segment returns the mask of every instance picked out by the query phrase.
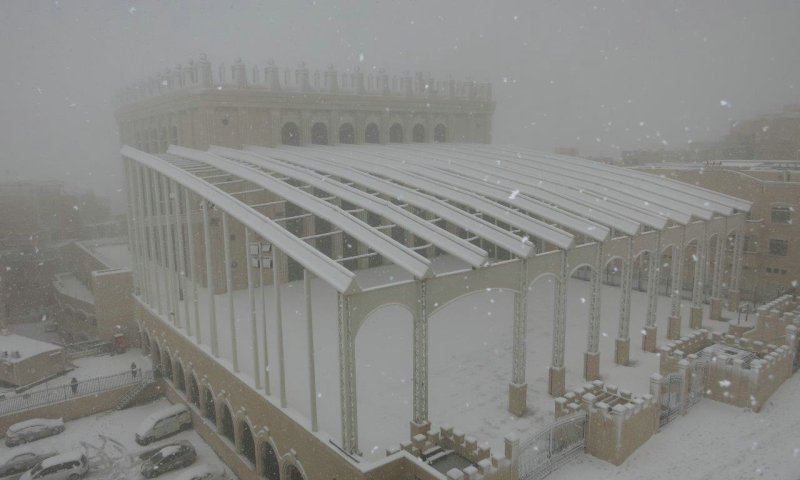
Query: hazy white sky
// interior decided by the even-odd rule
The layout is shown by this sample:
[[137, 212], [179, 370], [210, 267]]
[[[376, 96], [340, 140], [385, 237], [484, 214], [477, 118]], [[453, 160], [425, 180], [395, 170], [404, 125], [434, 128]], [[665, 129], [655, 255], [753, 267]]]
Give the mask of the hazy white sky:
[[495, 143], [518, 144], [551, 151], [555, 146], [578, 146], [583, 154], [613, 155], [621, 149], [663, 146], [682, 147], [690, 140], [713, 139], [726, 132], [731, 120], [780, 109], [783, 104], [799, 102], [800, 1], [792, 0], [741, 0], [465, 1], [353, 1], [133, 1], [117, 0], [71, 1], [2, 0], [0, 12], [0, 177], [55, 178], [110, 194], [121, 188], [117, 135], [113, 114], [116, 88], [207, 52], [210, 60], [228, 65], [236, 57], [263, 67], [271, 57], [282, 67], [295, 67], [301, 59], [314, 69], [333, 64], [340, 68], [355, 66], [363, 53], [362, 69], [382, 66], [395, 73], [420, 70], [493, 82], [497, 105], [493, 134]]

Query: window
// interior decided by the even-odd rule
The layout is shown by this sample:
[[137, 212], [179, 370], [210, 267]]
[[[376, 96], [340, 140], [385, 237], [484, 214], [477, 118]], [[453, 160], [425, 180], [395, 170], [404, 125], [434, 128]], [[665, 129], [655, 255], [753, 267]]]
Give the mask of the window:
[[792, 208], [788, 206], [773, 206], [771, 212], [771, 219], [772, 223], [783, 224], [791, 224], [791, 220]]
[[767, 273], [772, 273], [772, 269], [771, 267], [767, 267], [766, 270]]
[[752, 235], [745, 235], [744, 240], [744, 252], [757, 253], [758, 251], [758, 243]]
[[780, 256], [786, 256], [788, 252], [788, 240], [769, 239], [769, 255]]

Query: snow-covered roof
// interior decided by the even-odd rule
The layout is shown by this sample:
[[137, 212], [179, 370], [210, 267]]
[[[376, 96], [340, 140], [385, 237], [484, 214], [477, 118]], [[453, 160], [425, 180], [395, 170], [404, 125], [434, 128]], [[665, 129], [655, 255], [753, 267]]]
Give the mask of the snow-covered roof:
[[42, 469], [51, 467], [51, 466], [60, 464], [68, 462], [80, 462], [82, 457], [85, 456], [81, 450], [75, 450], [68, 452], [62, 453], [49, 458], [42, 461], [40, 465]]
[[[636, 235], [644, 227], [658, 229], [750, 209], [750, 202], [653, 175], [575, 158], [539, 153], [517, 148], [477, 144], [395, 144], [286, 147], [273, 148], [248, 146], [241, 150], [212, 146], [208, 152], [171, 145], [166, 154], [153, 156], [125, 146], [123, 155], [176, 181], [217, 206], [341, 292], [359, 290], [354, 273], [314, 247], [315, 242], [289, 232], [282, 223], [257, 209], [267, 204], [248, 204], [243, 200], [248, 193], [260, 191], [297, 206], [303, 213], [325, 220], [373, 254], [379, 254], [416, 278], [434, 276], [429, 259], [419, 253], [424, 246], [395, 240], [395, 229], [402, 229], [403, 238], [417, 238], [477, 269], [491, 261], [487, 245], [497, 246], [522, 259], [538, 253], [534, 247], [570, 249], [578, 238], [591, 241], [605, 241], [615, 234]], [[369, 214], [382, 218], [379, 228], [368, 222]], [[459, 227], [463, 232], [448, 231], [444, 225]]]
[[136, 432], [141, 436], [146, 435], [150, 429], [152, 429], [156, 422], [167, 417], [189, 410], [186, 405], [178, 403], [153, 413], [146, 417], [137, 428]]
[[106, 238], [108, 239], [87, 240], [76, 243], [86, 248], [86, 250], [109, 268], [120, 269], [125, 269], [130, 268], [131, 262], [131, 255], [127, 244], [124, 239], [116, 238]]
[[53, 284], [56, 290], [63, 295], [82, 301], [89, 304], [94, 304], [95, 299], [92, 291], [79, 279], [73, 274], [68, 272], [56, 274]]
[[61, 418], [56, 419], [42, 418], [35, 418], [19, 422], [14, 424], [9, 427], [7, 431], [8, 433], [17, 432], [24, 429], [34, 426], [45, 426], [54, 427], [63, 426], [63, 419]]
[[37, 355], [44, 353], [61, 350], [64, 347], [20, 335], [8, 333], [10, 334], [0, 334], [0, 362], [16, 363]]

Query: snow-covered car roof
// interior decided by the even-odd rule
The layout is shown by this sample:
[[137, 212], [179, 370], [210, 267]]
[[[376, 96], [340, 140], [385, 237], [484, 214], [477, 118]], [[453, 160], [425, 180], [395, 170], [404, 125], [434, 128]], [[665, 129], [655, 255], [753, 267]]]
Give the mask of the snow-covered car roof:
[[1, 465], [14, 458], [20, 455], [29, 453], [41, 456], [54, 455], [57, 453], [52, 447], [35, 444], [26, 444], [21, 446], [10, 448], [3, 452], [0, 456], [0, 465]]
[[225, 475], [225, 471], [223, 467], [212, 464], [199, 464], [184, 470], [176, 480], [190, 480], [195, 477], [210, 474]]
[[143, 420], [135, 432], [141, 436], [145, 435], [155, 424], [159, 420], [172, 415], [188, 410], [188, 407], [179, 403], [150, 414], [147, 418]]
[[7, 431], [9, 433], [14, 433], [19, 431], [23, 429], [35, 426], [45, 426], [52, 427], [61, 426], [64, 424], [62, 418], [55, 419], [36, 418], [17, 423], [10, 426]]
[[80, 461], [82, 456], [85, 454], [80, 450], [74, 450], [74, 451], [62, 453], [52, 457], [48, 458], [41, 462], [41, 468], [47, 468], [54, 465], [67, 462]]

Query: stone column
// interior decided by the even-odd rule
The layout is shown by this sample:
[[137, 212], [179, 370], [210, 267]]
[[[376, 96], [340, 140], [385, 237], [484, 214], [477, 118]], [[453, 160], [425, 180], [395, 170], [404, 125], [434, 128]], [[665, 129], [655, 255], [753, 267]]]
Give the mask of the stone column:
[[348, 298], [339, 292], [338, 299], [339, 360], [340, 372], [340, 382], [342, 437], [342, 447], [348, 454], [359, 454], [358, 445], [357, 410], [357, 399], [354, 335], [351, 323]]
[[626, 366], [629, 364], [630, 340], [629, 335], [630, 316], [632, 275], [633, 267], [633, 237], [628, 237], [628, 245], [626, 258], [622, 262], [621, 282], [620, 295], [620, 315], [618, 333], [615, 343], [615, 364]]
[[744, 234], [743, 228], [736, 232], [735, 236], [734, 249], [733, 253], [729, 293], [728, 291], [729, 301], [728, 309], [732, 311], [738, 310], [740, 298], [739, 286], [742, 267], [743, 256]]
[[[312, 302], [311, 279], [311, 275], [305, 268], [303, 278], [305, 305], [305, 312], [307, 323], [307, 338], [308, 360], [309, 390], [311, 414], [311, 428], [312, 432], [318, 432], [317, 403], [317, 395], [315, 375], [315, 362], [313, 332]], [[255, 323], [253, 323], [253, 335], [255, 338]], [[255, 318], [255, 313], [252, 317]]]
[[[712, 281], [712, 289], [710, 303], [710, 319], [715, 320], [722, 320], [722, 297], [721, 299], [722, 276], [725, 260], [725, 245], [727, 237], [722, 234], [718, 234], [716, 244], [714, 266]], [[728, 231], [726, 226], [725, 231]]]
[[210, 323], [210, 344], [213, 356], [219, 357], [218, 338], [216, 320], [215, 293], [215, 285], [213, 268], [209, 213], [209, 206], [207, 201], [203, 200], [201, 204], [203, 225], [203, 242], [205, 254], [207, 291], [208, 293], [208, 308]]
[[514, 298], [513, 350], [512, 355], [512, 381], [509, 385], [509, 410], [513, 415], [522, 416], [527, 412], [526, 357], [526, 329], [527, 307], [527, 260], [522, 258], [518, 264], [520, 268], [518, 278], [518, 288]]
[[643, 338], [642, 349], [655, 354], [657, 341], [657, 331], [656, 318], [658, 294], [657, 292], [659, 267], [661, 253], [660, 250], [660, 232], [656, 232], [657, 237], [655, 248], [650, 254], [648, 271], [647, 288], [647, 292], [648, 304], [646, 321]]
[[565, 392], [565, 371], [564, 360], [566, 317], [566, 306], [567, 284], [568, 279], [567, 270], [567, 252], [563, 249], [560, 253], [560, 266], [558, 276], [556, 283], [555, 300], [552, 355], [551, 364], [549, 369], [548, 392], [551, 396], [562, 396]]
[[280, 403], [282, 408], [286, 408], [288, 404], [286, 389], [284, 350], [283, 324], [282, 317], [281, 294], [281, 274], [284, 267], [284, 256], [282, 252], [273, 247], [273, 266], [272, 264], [274, 298], [273, 302], [276, 321], [276, 327], [278, 350], [279, 383], [280, 387]]
[[589, 317], [589, 326], [587, 338], [587, 349], [584, 355], [584, 378], [588, 381], [598, 380], [600, 376], [599, 368], [600, 364], [599, 341], [601, 313], [600, 309], [601, 303], [601, 277], [603, 254], [603, 244], [599, 241], [596, 245], [594, 264], [592, 268], [591, 285], [591, 299]]
[[674, 340], [680, 338], [681, 334], [681, 312], [683, 272], [684, 258], [683, 254], [685, 248], [683, 234], [682, 235], [680, 244], [673, 247], [671, 289], [671, 312], [668, 323], [667, 339]]
[[193, 307], [192, 312], [194, 316], [195, 326], [195, 334], [197, 345], [202, 344], [202, 336], [199, 317], [199, 303], [197, 285], [197, 265], [195, 255], [195, 239], [193, 221], [192, 215], [191, 194], [187, 188], [183, 189], [186, 212], [187, 234], [188, 239], [189, 271], [189, 277], [192, 289], [192, 295], [191, 293]]
[[414, 314], [413, 324], [413, 419], [410, 426], [411, 437], [428, 430], [430, 426], [428, 415], [428, 326], [427, 295], [427, 281], [423, 279], [416, 282], [417, 288], [417, 308]]
[[697, 241], [697, 249], [694, 261], [695, 264], [692, 293], [692, 306], [690, 309], [690, 328], [695, 329], [702, 328], [705, 266], [706, 262], [706, 246], [707, 242], [706, 235], [706, 227], [704, 223], [702, 236]]
[[222, 216], [223, 244], [223, 254], [225, 267], [225, 273], [226, 289], [228, 304], [228, 319], [230, 331], [230, 335], [232, 363], [234, 373], [239, 373], [238, 352], [238, 348], [236, 334], [236, 322], [234, 304], [234, 300], [231, 258], [230, 253], [230, 238], [228, 222], [228, 215], [223, 211]]
[[189, 301], [186, 282], [186, 275], [187, 267], [184, 254], [185, 248], [183, 229], [183, 222], [181, 212], [181, 198], [179, 186], [174, 181], [170, 180], [172, 192], [173, 210], [175, 217], [175, 224], [176, 228], [175, 232], [177, 239], [177, 262], [178, 270], [177, 274], [179, 297], [183, 296], [183, 309], [184, 325], [187, 335], [192, 336], [192, 326], [190, 316]]

